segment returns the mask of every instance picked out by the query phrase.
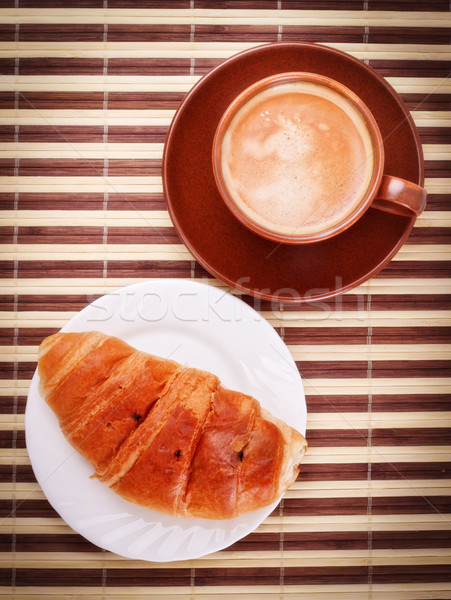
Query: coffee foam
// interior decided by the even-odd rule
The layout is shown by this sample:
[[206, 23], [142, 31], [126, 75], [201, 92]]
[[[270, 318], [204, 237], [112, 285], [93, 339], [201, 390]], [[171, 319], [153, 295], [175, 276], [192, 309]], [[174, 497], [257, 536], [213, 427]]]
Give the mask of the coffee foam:
[[270, 87], [252, 97], [234, 116], [224, 136], [221, 149], [221, 166], [225, 183], [236, 204], [253, 220], [268, 229], [287, 235], [317, 232], [338, 224], [358, 206], [369, 185], [373, 170], [373, 152], [371, 138], [363, 118], [353, 104], [331, 88], [310, 82], [296, 81]]

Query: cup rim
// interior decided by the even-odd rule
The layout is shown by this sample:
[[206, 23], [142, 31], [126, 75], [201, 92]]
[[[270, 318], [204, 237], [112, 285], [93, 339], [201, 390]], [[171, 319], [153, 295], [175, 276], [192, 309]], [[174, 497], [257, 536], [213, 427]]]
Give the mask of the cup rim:
[[[255, 82], [246, 88], [232, 100], [220, 118], [215, 131], [212, 147], [212, 163], [214, 179], [219, 193], [228, 208], [232, 213], [242, 224], [255, 233], [270, 240], [283, 243], [296, 244], [310, 243], [325, 240], [344, 231], [357, 221], [366, 211], [370, 206], [380, 185], [384, 173], [384, 162], [385, 156], [382, 136], [375, 118], [369, 108], [357, 94], [340, 82], [329, 77], [312, 72], [294, 71], [272, 74]], [[243, 104], [264, 89], [282, 83], [299, 80], [322, 84], [333, 89], [341, 94], [353, 104], [364, 119], [370, 135], [373, 147], [374, 165], [373, 172], [366, 191], [358, 205], [341, 221], [327, 228], [320, 231], [301, 234], [289, 234], [273, 230], [255, 221], [239, 207], [229, 193], [220, 168], [222, 138], [231, 121]]]

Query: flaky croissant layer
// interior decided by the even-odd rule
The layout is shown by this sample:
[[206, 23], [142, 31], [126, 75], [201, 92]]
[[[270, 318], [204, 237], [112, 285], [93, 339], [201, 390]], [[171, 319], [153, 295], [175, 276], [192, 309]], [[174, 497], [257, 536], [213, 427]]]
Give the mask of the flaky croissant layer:
[[205, 371], [183, 367], [176, 362], [138, 351], [119, 339], [94, 331], [78, 333], [59, 333], [46, 338], [40, 346], [38, 365], [41, 394], [55, 413], [66, 438], [95, 468], [95, 476], [129, 501], [172, 516], [226, 519], [272, 504], [295, 480], [307, 445], [301, 434], [264, 410], [254, 398], [222, 387], [217, 376]]

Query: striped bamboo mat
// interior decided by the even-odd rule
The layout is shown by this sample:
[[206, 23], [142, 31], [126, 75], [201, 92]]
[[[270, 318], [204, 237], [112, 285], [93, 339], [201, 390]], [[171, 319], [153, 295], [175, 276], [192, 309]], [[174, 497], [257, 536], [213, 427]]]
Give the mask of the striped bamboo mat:
[[[451, 448], [450, 366], [451, 152], [450, 4], [444, 0], [251, 1], [167, 0], [1, 0], [0, 37], [0, 160], [2, 311], [0, 403], [0, 496], [1, 514], [0, 595], [22, 599], [64, 598], [165, 599], [187, 598], [208, 600], [306, 598], [334, 600], [451, 598]], [[305, 382], [309, 415], [307, 435], [310, 447], [301, 476], [278, 507], [257, 530], [225, 550], [196, 560], [156, 564], [124, 559], [94, 546], [68, 527], [53, 510], [36, 483], [25, 446], [24, 415], [28, 387], [35, 368], [38, 343], [95, 298], [127, 284], [159, 277], [196, 279], [226, 288], [199, 266], [178, 238], [167, 212], [161, 184], [162, 151], [168, 126], [183, 97], [203, 74], [229, 56], [256, 45], [275, 41], [313, 41], [345, 51], [370, 65], [396, 89], [412, 113], [423, 146], [428, 204], [404, 247], [378, 276], [327, 305], [281, 306], [275, 313], [269, 303], [244, 297], [274, 325], [291, 350]]]

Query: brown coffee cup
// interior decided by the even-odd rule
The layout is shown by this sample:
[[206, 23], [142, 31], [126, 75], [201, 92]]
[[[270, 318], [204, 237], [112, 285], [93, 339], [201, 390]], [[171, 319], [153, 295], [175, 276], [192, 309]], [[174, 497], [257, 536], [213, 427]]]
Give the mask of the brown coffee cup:
[[277, 74], [256, 82], [236, 97], [225, 111], [216, 129], [212, 151], [213, 172], [218, 190], [229, 209], [249, 230], [274, 241], [295, 244], [309, 243], [327, 239], [342, 232], [358, 220], [369, 207], [401, 215], [416, 216], [423, 211], [426, 201], [426, 191], [418, 185], [384, 173], [384, 155], [383, 140], [374, 116], [362, 100], [343, 84], [318, 74], [298, 72]]

